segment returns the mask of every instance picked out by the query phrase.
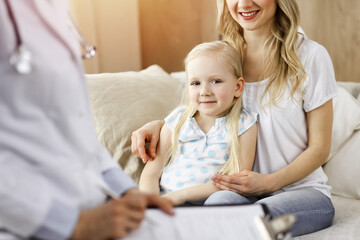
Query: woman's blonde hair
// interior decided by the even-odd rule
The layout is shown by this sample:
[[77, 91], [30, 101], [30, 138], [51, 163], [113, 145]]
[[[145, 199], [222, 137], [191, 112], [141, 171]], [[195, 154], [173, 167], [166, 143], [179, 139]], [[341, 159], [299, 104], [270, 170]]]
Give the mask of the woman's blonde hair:
[[[228, 69], [237, 79], [243, 76], [240, 56], [235, 48], [224, 41], [217, 41], [213, 42], [208, 42], [200, 44], [191, 50], [185, 59], [184, 63], [185, 65], [185, 71], [187, 71], [187, 66], [189, 62], [196, 58], [203, 56], [208, 56], [215, 57], [220, 62], [224, 62], [228, 68]], [[230, 148], [230, 154], [229, 158], [220, 171], [222, 174], [229, 174], [239, 172], [243, 169], [240, 157], [240, 151], [238, 141], [238, 122], [240, 117], [241, 107], [241, 96], [237, 98], [235, 96], [233, 102], [227, 115], [227, 127], [228, 127], [231, 139]], [[173, 131], [172, 140], [172, 156], [175, 156], [177, 151], [179, 133], [187, 118], [195, 115], [197, 111], [189, 99], [189, 91], [186, 91], [186, 100], [187, 106], [180, 120]], [[190, 86], [187, 83], [187, 88]]]
[[[300, 17], [298, 6], [295, 0], [276, 0], [277, 4], [277, 9], [275, 15], [270, 37], [267, 40], [264, 46], [267, 50], [264, 58], [264, 68], [261, 77], [269, 76], [269, 80], [264, 93], [269, 92], [269, 99], [266, 105], [276, 104], [282, 97], [287, 86], [291, 86], [291, 98], [295, 100], [294, 94], [299, 93], [301, 97], [301, 87], [305, 79], [306, 74], [297, 53], [298, 43], [298, 32]], [[242, 28], [232, 17], [230, 13], [225, 0], [217, 0], [218, 10], [218, 22], [217, 20], [218, 29], [224, 40], [236, 48], [242, 57], [242, 62], [244, 58], [243, 55], [246, 44], [244, 37], [244, 32]]]

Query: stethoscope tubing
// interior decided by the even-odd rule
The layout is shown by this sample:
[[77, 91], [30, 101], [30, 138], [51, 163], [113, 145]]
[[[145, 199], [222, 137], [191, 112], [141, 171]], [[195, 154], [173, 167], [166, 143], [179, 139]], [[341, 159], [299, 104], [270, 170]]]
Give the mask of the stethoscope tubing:
[[23, 43], [19, 30], [18, 25], [11, 7], [10, 4], [9, 0], [4, 0], [5, 2], [8, 14], [13, 26], [14, 32], [15, 30], [16, 44], [16, 48], [19, 48]]

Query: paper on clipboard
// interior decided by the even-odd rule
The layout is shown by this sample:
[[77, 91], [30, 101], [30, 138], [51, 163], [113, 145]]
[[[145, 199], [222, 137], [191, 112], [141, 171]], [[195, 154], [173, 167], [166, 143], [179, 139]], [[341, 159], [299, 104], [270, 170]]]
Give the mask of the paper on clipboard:
[[255, 217], [265, 217], [264, 205], [231, 205], [229, 206], [204, 206], [178, 207], [174, 208], [175, 216], [170, 216], [157, 209], [147, 209], [145, 215], [147, 220], [143, 221], [138, 229], [132, 232], [122, 240], [138, 240], [142, 239], [153, 240], [161, 240], [165, 239], [180, 240], [187, 240], [191, 239], [204, 240], [217, 240], [222, 239], [233, 240], [246, 239], [244, 240], [263, 239], [255, 223]]

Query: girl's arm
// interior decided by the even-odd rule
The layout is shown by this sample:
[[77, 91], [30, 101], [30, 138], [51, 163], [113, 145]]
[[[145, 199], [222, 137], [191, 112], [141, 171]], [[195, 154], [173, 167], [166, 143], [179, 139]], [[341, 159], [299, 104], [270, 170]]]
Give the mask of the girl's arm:
[[258, 132], [257, 125], [255, 122], [249, 129], [239, 136], [240, 154], [240, 159], [242, 159], [243, 167], [244, 170], [252, 170], [254, 161], [255, 160], [256, 146]]
[[187, 201], [201, 201], [205, 200], [213, 193], [219, 190], [221, 190], [220, 189], [213, 185], [212, 182], [207, 182], [209, 183], [202, 184], [195, 186], [186, 188], [176, 191], [162, 195], [162, 197], [164, 197], [171, 200], [175, 205], [181, 205], [185, 203]]
[[148, 193], [153, 193], [160, 194], [159, 182], [163, 169], [167, 163], [170, 157], [171, 149], [171, 131], [165, 124], [161, 130], [159, 143], [157, 149], [157, 154], [156, 158], [152, 161], [148, 161], [145, 166], [142, 172], [139, 183], [139, 190]]
[[[205, 200], [213, 193], [221, 189], [217, 187], [211, 182], [207, 183], [196, 186], [183, 189], [170, 193], [164, 195], [162, 196], [174, 201], [175, 205], [179, 205], [183, 204], [187, 201], [201, 201]], [[244, 165], [244, 169], [248, 170], [252, 169], [255, 157], [256, 148], [257, 132], [257, 124], [254, 124], [245, 132], [239, 136], [239, 143], [241, 151], [239, 156], [242, 161]]]
[[212, 179], [218, 188], [230, 190], [246, 195], [260, 195], [274, 192], [288, 185], [296, 182], [304, 178], [321, 166], [326, 162], [330, 151], [331, 143], [333, 107], [331, 99], [328, 102], [317, 108], [307, 113], [307, 121], [309, 137], [309, 141], [307, 149], [303, 152], [291, 163], [278, 171], [271, 174], [262, 174], [250, 171], [245, 171], [239, 174], [235, 174], [231, 176], [217, 175]]

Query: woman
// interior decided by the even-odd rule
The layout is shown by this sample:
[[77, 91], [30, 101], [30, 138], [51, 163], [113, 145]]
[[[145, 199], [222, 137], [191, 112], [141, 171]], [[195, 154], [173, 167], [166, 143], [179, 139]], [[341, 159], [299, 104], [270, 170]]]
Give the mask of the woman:
[[[218, 0], [218, 28], [224, 39], [237, 48], [243, 59], [245, 86], [243, 94], [243, 107], [259, 113], [257, 149], [253, 171], [246, 171], [228, 176], [216, 174], [212, 178], [214, 185], [224, 190], [215, 193], [207, 199], [205, 204], [234, 203], [265, 203], [274, 217], [291, 212], [297, 219], [292, 230], [293, 236], [313, 232], [329, 226], [334, 216], [334, 210], [331, 200], [330, 187], [326, 185], [327, 178], [321, 167], [326, 161], [331, 147], [332, 115], [332, 99], [336, 94], [336, 84], [331, 60], [325, 48], [297, 32], [299, 25], [299, 14], [296, 2], [292, 0]], [[143, 147], [145, 139], [150, 141], [149, 152], [153, 154], [159, 133], [158, 132], [163, 123], [159, 121], [150, 123], [132, 134], [133, 152], [144, 158], [149, 158]]]

